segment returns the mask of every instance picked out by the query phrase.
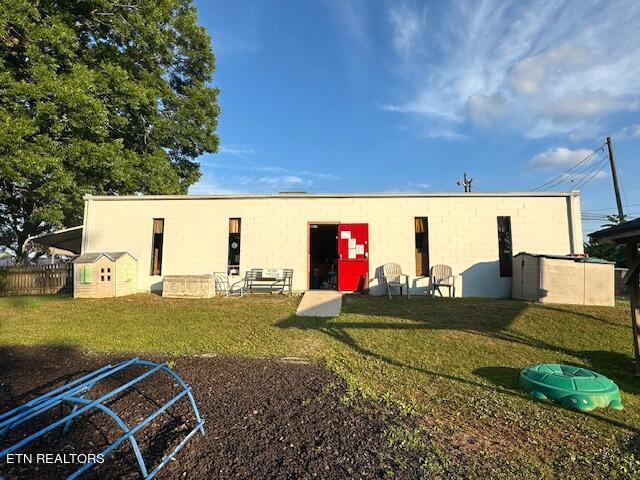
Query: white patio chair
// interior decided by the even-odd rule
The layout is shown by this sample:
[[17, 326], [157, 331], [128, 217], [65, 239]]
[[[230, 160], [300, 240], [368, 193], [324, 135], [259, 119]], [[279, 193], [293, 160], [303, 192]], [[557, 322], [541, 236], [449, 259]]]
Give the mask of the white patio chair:
[[389, 263], [382, 266], [383, 279], [389, 299], [392, 299], [391, 287], [399, 287], [400, 291], [400, 295], [402, 295], [402, 291], [403, 285], [406, 289], [407, 297], [410, 298], [409, 285], [409, 275], [403, 274], [399, 264]]
[[214, 272], [214, 279], [215, 295], [223, 294], [228, 297], [229, 296], [244, 296], [244, 288], [245, 280], [244, 278], [231, 284], [230, 276], [225, 272]]
[[440, 264], [438, 265], [433, 265], [430, 270], [431, 287], [432, 287], [431, 291], [432, 297], [435, 297], [436, 289], [442, 298], [443, 296], [440, 287], [448, 287], [448, 292], [450, 297], [455, 297], [455, 277], [452, 272], [452, 268], [447, 265]]

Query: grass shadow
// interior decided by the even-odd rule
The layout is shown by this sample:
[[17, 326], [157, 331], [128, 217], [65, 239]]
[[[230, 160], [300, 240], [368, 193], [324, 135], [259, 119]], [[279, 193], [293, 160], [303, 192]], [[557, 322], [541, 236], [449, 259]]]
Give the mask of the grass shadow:
[[473, 373], [487, 380], [493, 384], [504, 389], [510, 390], [519, 391], [519, 381], [520, 369], [509, 367], [499, 367], [491, 366], [489, 367], [481, 367], [474, 370]]
[[[632, 394], [640, 394], [640, 380], [635, 375], [633, 358], [620, 352], [572, 349], [523, 334], [509, 331], [508, 327], [530, 304], [514, 300], [459, 299], [420, 299], [411, 307], [412, 300], [401, 299], [394, 305], [390, 302], [377, 302], [374, 308], [355, 299], [348, 299], [343, 313], [382, 317], [387, 316], [410, 320], [412, 323], [390, 322], [356, 322], [348, 321], [341, 324], [333, 324], [337, 328], [359, 329], [364, 328], [395, 329], [438, 329], [457, 330], [515, 344], [582, 359], [588, 365], [579, 365], [599, 372], [614, 380], [623, 391]], [[536, 304], [536, 308], [562, 314], [580, 317], [615, 328], [630, 329], [629, 325], [613, 322], [593, 313], [576, 311], [561, 306], [542, 304]]]
[[19, 295], [13, 296], [9, 295], [1, 297], [9, 307], [19, 310], [23, 310], [36, 307], [43, 301], [54, 298], [58, 300], [69, 300], [73, 299], [73, 295], [68, 293], [60, 293], [48, 295]]
[[[432, 377], [432, 381], [440, 378], [492, 392], [497, 390], [489, 385], [462, 377], [432, 370], [408, 364], [388, 356], [378, 353], [366, 348], [358, 343], [353, 336], [346, 331], [347, 328], [354, 328], [354, 323], [346, 322], [341, 322], [315, 317], [300, 317], [292, 316], [276, 324], [282, 328], [291, 328], [312, 329], [330, 337], [361, 355], [381, 361], [392, 366], [411, 370]], [[519, 397], [525, 396], [520, 392], [505, 388], [499, 387], [500, 392]], [[363, 326], [356, 323], [355, 328], [386, 328], [377, 323]], [[419, 328], [415, 324], [412, 328]]]
[[[309, 329], [323, 333], [361, 355], [384, 362], [389, 365], [414, 371], [436, 378], [442, 378], [458, 383], [478, 388], [486, 394], [498, 392], [521, 398], [527, 395], [519, 389], [519, 368], [498, 366], [486, 366], [478, 368], [472, 372], [489, 383], [484, 383], [460, 376], [427, 369], [401, 361], [393, 356], [374, 351], [360, 344], [350, 332], [363, 329], [388, 330], [456, 330], [506, 342], [511, 345], [504, 348], [516, 348], [520, 345], [584, 360], [585, 364], [580, 366], [596, 370], [616, 381], [622, 391], [632, 394], [640, 394], [640, 385], [633, 373], [633, 359], [623, 353], [602, 351], [572, 349], [508, 330], [508, 326], [529, 306], [526, 302], [509, 300], [459, 299], [426, 299], [408, 300], [404, 298], [362, 300], [346, 296], [341, 316], [334, 319], [289, 317], [276, 324], [281, 328]], [[637, 432], [636, 427], [596, 414], [588, 414], [595, 419], [629, 431]], [[604, 320], [587, 313], [565, 311], [551, 306], [550, 310], [562, 313], [578, 315], [597, 321]], [[373, 317], [360, 320], [354, 316]]]
[[577, 312], [568, 308], [564, 308], [560, 305], [544, 304], [538, 304], [539, 308], [556, 312], [568, 315], [573, 315], [581, 317], [601, 323], [611, 327], [628, 329], [630, 327], [626, 324], [612, 322], [606, 319], [590, 313], [582, 312]]

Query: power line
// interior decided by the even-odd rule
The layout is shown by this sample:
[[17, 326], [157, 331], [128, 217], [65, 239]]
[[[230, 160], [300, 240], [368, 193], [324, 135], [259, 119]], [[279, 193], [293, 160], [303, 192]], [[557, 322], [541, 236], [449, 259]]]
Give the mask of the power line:
[[[600, 187], [594, 186], [590, 188], [595, 189], [608, 190], [611, 188], [609, 187]], [[628, 186], [627, 185], [626, 189], [631, 190], [640, 190], [640, 187]]]
[[597, 151], [601, 150], [604, 146], [604, 144], [599, 147], [593, 151], [583, 159], [575, 165], [566, 170], [543, 184], [535, 188], [534, 191], [546, 190], [570, 178], [571, 174], [576, 172], [578, 170], [590, 160]]
[[605, 156], [594, 165], [589, 172], [585, 173], [583, 177], [575, 186], [576, 189], [582, 188], [586, 184], [593, 179], [606, 167], [607, 163], [607, 157]]
[[598, 152], [604, 149], [605, 143], [596, 148], [588, 155], [579, 162], [566, 170], [555, 177], [533, 189], [533, 191], [540, 191], [547, 190], [561, 183], [565, 182], [575, 175], [582, 167], [587, 165], [592, 157]]
[[[617, 213], [613, 212], [606, 214], [581, 214], [581, 218], [584, 219], [606, 219], [610, 217], [611, 216], [617, 216]], [[629, 216], [640, 215], [640, 212], [631, 212], [625, 215]]]
[[[574, 188], [578, 189], [586, 179], [590, 177], [593, 172], [598, 171], [602, 168], [605, 158], [601, 158], [601, 159], [597, 161], [588, 168], [580, 172], [580, 178], [575, 181]], [[574, 180], [571, 180], [571, 183], [574, 183]]]
[[[581, 215], [581, 218], [586, 221], [598, 221], [607, 220], [608, 218], [613, 216], [613, 217], [617, 216], [617, 214], [612, 212], [612, 213], [608, 214], [594, 215]], [[640, 215], [640, 212], [631, 212], [627, 214], [625, 216], [632, 217]]]
[[564, 174], [554, 182], [547, 186], [544, 190], [548, 190], [562, 183], [573, 183], [575, 178], [582, 177], [582, 180], [597, 167], [597, 165], [602, 159], [596, 162], [596, 167], [592, 165], [589, 167], [592, 161], [592, 156], [590, 156], [587, 161], [582, 164], [577, 165], [571, 172]]
[[582, 213], [581, 216], [585, 218], [605, 218], [610, 214], [608, 213]]
[[[614, 210], [616, 208], [614, 207], [606, 207], [608, 208], [595, 209], [583, 211], [582, 213], [588, 213], [602, 211]], [[640, 205], [640, 202], [636, 203], [626, 204], [622, 206], [626, 207], [636, 206]]]

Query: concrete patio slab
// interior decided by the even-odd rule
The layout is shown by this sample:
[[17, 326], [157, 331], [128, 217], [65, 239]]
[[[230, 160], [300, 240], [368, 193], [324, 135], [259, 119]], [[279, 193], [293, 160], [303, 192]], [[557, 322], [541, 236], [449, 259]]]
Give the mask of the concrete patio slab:
[[341, 307], [342, 293], [331, 290], [312, 290], [305, 293], [298, 307], [296, 314], [297, 316], [318, 317], [334, 317], [339, 315], [341, 311]]

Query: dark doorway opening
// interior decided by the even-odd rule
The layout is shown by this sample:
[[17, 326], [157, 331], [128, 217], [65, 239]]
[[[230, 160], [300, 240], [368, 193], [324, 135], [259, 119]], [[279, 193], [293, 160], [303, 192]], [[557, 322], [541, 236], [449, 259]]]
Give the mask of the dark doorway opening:
[[328, 289], [337, 290], [337, 284], [338, 241], [337, 243], [338, 228], [338, 224], [310, 224], [309, 265], [309, 285], [310, 289]]

